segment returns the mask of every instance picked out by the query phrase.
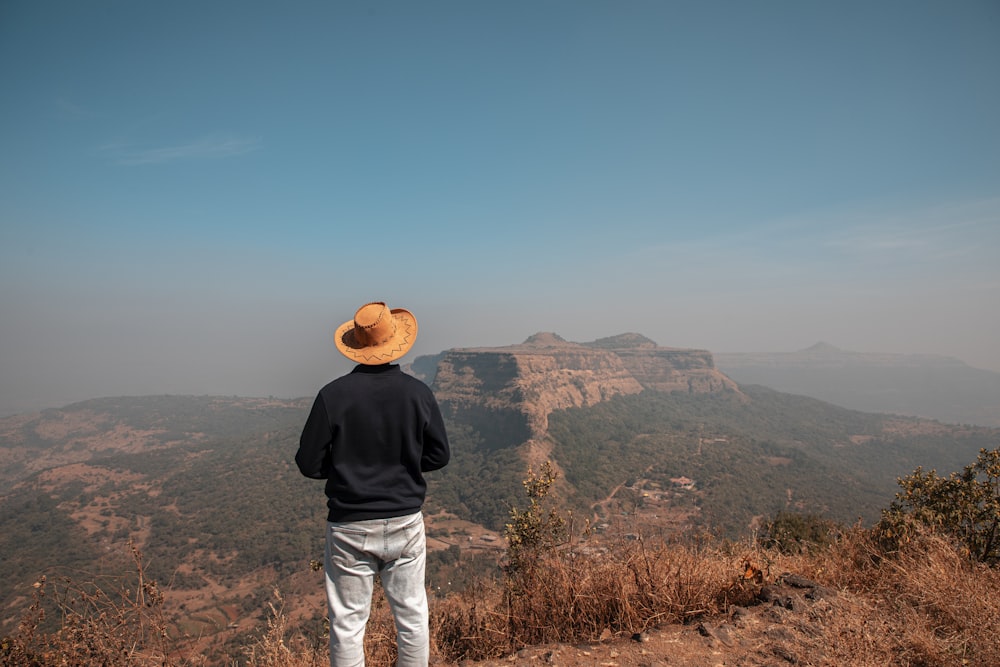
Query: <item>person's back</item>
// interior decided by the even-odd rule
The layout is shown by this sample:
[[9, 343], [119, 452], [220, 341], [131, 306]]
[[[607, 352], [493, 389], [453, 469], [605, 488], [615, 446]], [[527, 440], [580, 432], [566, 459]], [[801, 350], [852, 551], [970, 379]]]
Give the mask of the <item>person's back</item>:
[[338, 350], [360, 364], [350, 373], [329, 383], [318, 393], [303, 431], [295, 460], [303, 476], [325, 480], [329, 508], [325, 567], [330, 627], [330, 665], [360, 665], [364, 663], [363, 642], [375, 573], [379, 575], [397, 623], [398, 665], [427, 665], [429, 640], [424, 576], [425, 540], [421, 510], [427, 485], [422, 474], [446, 466], [450, 453], [442, 418], [435, 397], [424, 383], [404, 373], [394, 361], [410, 350], [417, 331], [416, 320], [404, 309], [389, 310], [384, 303], [370, 303], [358, 310], [354, 320], [339, 327], [336, 339]]
[[419, 380], [402, 372], [399, 365], [359, 366], [350, 373], [326, 385], [319, 393], [303, 433], [303, 440], [330, 442], [330, 448], [323, 447], [324, 462], [320, 459], [320, 467], [298, 459], [315, 450], [301, 447], [297, 458], [300, 469], [306, 476], [325, 479], [330, 521], [349, 521], [396, 516], [418, 511], [423, 503], [426, 485], [421, 473], [443, 467], [447, 462], [447, 450], [435, 441], [425, 450], [425, 432], [443, 436], [444, 430], [436, 402], [429, 388]]

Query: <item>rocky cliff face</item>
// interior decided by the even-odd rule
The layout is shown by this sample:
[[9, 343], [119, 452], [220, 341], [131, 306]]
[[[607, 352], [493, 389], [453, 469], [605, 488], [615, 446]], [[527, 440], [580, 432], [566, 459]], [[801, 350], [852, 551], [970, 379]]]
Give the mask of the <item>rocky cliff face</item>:
[[634, 394], [647, 389], [669, 392], [707, 393], [725, 391], [739, 392], [736, 384], [716, 369], [708, 351], [658, 347], [655, 342], [637, 334], [625, 334], [584, 344], [569, 342], [552, 333], [538, 333], [519, 345], [496, 348], [453, 349], [433, 358], [422, 357], [413, 362], [413, 371], [431, 384], [445, 413], [477, 425], [487, 447], [511, 446], [538, 438], [546, 432], [548, 415], [555, 410], [593, 405], [619, 395]]

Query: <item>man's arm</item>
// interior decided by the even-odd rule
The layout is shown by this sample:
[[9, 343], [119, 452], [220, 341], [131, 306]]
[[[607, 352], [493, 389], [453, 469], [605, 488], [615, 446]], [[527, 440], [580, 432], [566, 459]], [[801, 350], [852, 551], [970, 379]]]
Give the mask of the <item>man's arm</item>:
[[329, 477], [331, 463], [330, 448], [332, 441], [332, 433], [322, 395], [318, 395], [314, 403], [301, 435], [299, 448], [295, 456], [296, 463], [300, 471], [304, 476], [315, 479], [325, 479]]
[[427, 472], [443, 468], [450, 461], [450, 450], [443, 420], [439, 407], [432, 397], [430, 408], [430, 416], [424, 430], [423, 437], [423, 449], [421, 459], [421, 472]]

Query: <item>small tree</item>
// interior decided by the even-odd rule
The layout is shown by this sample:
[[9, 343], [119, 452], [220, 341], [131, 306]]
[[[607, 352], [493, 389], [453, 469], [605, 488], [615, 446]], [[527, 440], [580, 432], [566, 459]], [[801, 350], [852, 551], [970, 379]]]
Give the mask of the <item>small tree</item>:
[[524, 511], [512, 506], [510, 510], [510, 520], [505, 527], [507, 547], [504, 588], [507, 630], [511, 650], [542, 639], [547, 620], [539, 615], [538, 600], [549, 598], [541, 592], [546, 589], [545, 572], [542, 564], [565, 539], [565, 520], [550, 504], [548, 497], [557, 476], [548, 460], [537, 475], [530, 467], [522, 484], [530, 502]]
[[510, 522], [505, 525], [505, 536], [507, 543], [507, 574], [523, 573], [530, 568], [539, 556], [549, 552], [565, 539], [565, 520], [546, 500], [558, 475], [552, 469], [551, 462], [546, 461], [537, 475], [530, 467], [522, 483], [529, 501], [528, 507], [523, 511], [514, 506], [509, 510]]
[[888, 543], [897, 545], [909, 540], [917, 527], [928, 527], [943, 532], [956, 539], [972, 559], [992, 564], [1000, 563], [1000, 448], [992, 450], [981, 449], [977, 460], [958, 473], [953, 473], [946, 478], [937, 475], [936, 471], [925, 472], [919, 467], [909, 476], [897, 480], [902, 489], [888, 509], [883, 511], [881, 520], [875, 531]]

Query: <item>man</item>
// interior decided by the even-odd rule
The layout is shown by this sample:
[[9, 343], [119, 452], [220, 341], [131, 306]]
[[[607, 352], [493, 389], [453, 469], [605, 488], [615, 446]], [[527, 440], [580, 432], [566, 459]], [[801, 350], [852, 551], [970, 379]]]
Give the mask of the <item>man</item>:
[[303, 430], [295, 460], [303, 476], [325, 480], [329, 511], [326, 536], [325, 573], [330, 628], [330, 663], [332, 667], [364, 665], [364, 631], [369, 615], [375, 574], [379, 575], [397, 627], [398, 666], [428, 665], [429, 633], [425, 577], [426, 547], [422, 508], [426, 489], [423, 473], [445, 467], [451, 455], [439, 406], [428, 386], [392, 364], [411, 349], [417, 334], [417, 322], [410, 312], [378, 302], [364, 305], [336, 331], [335, 344], [341, 353], [358, 364], [352, 371], [321, 388]]

